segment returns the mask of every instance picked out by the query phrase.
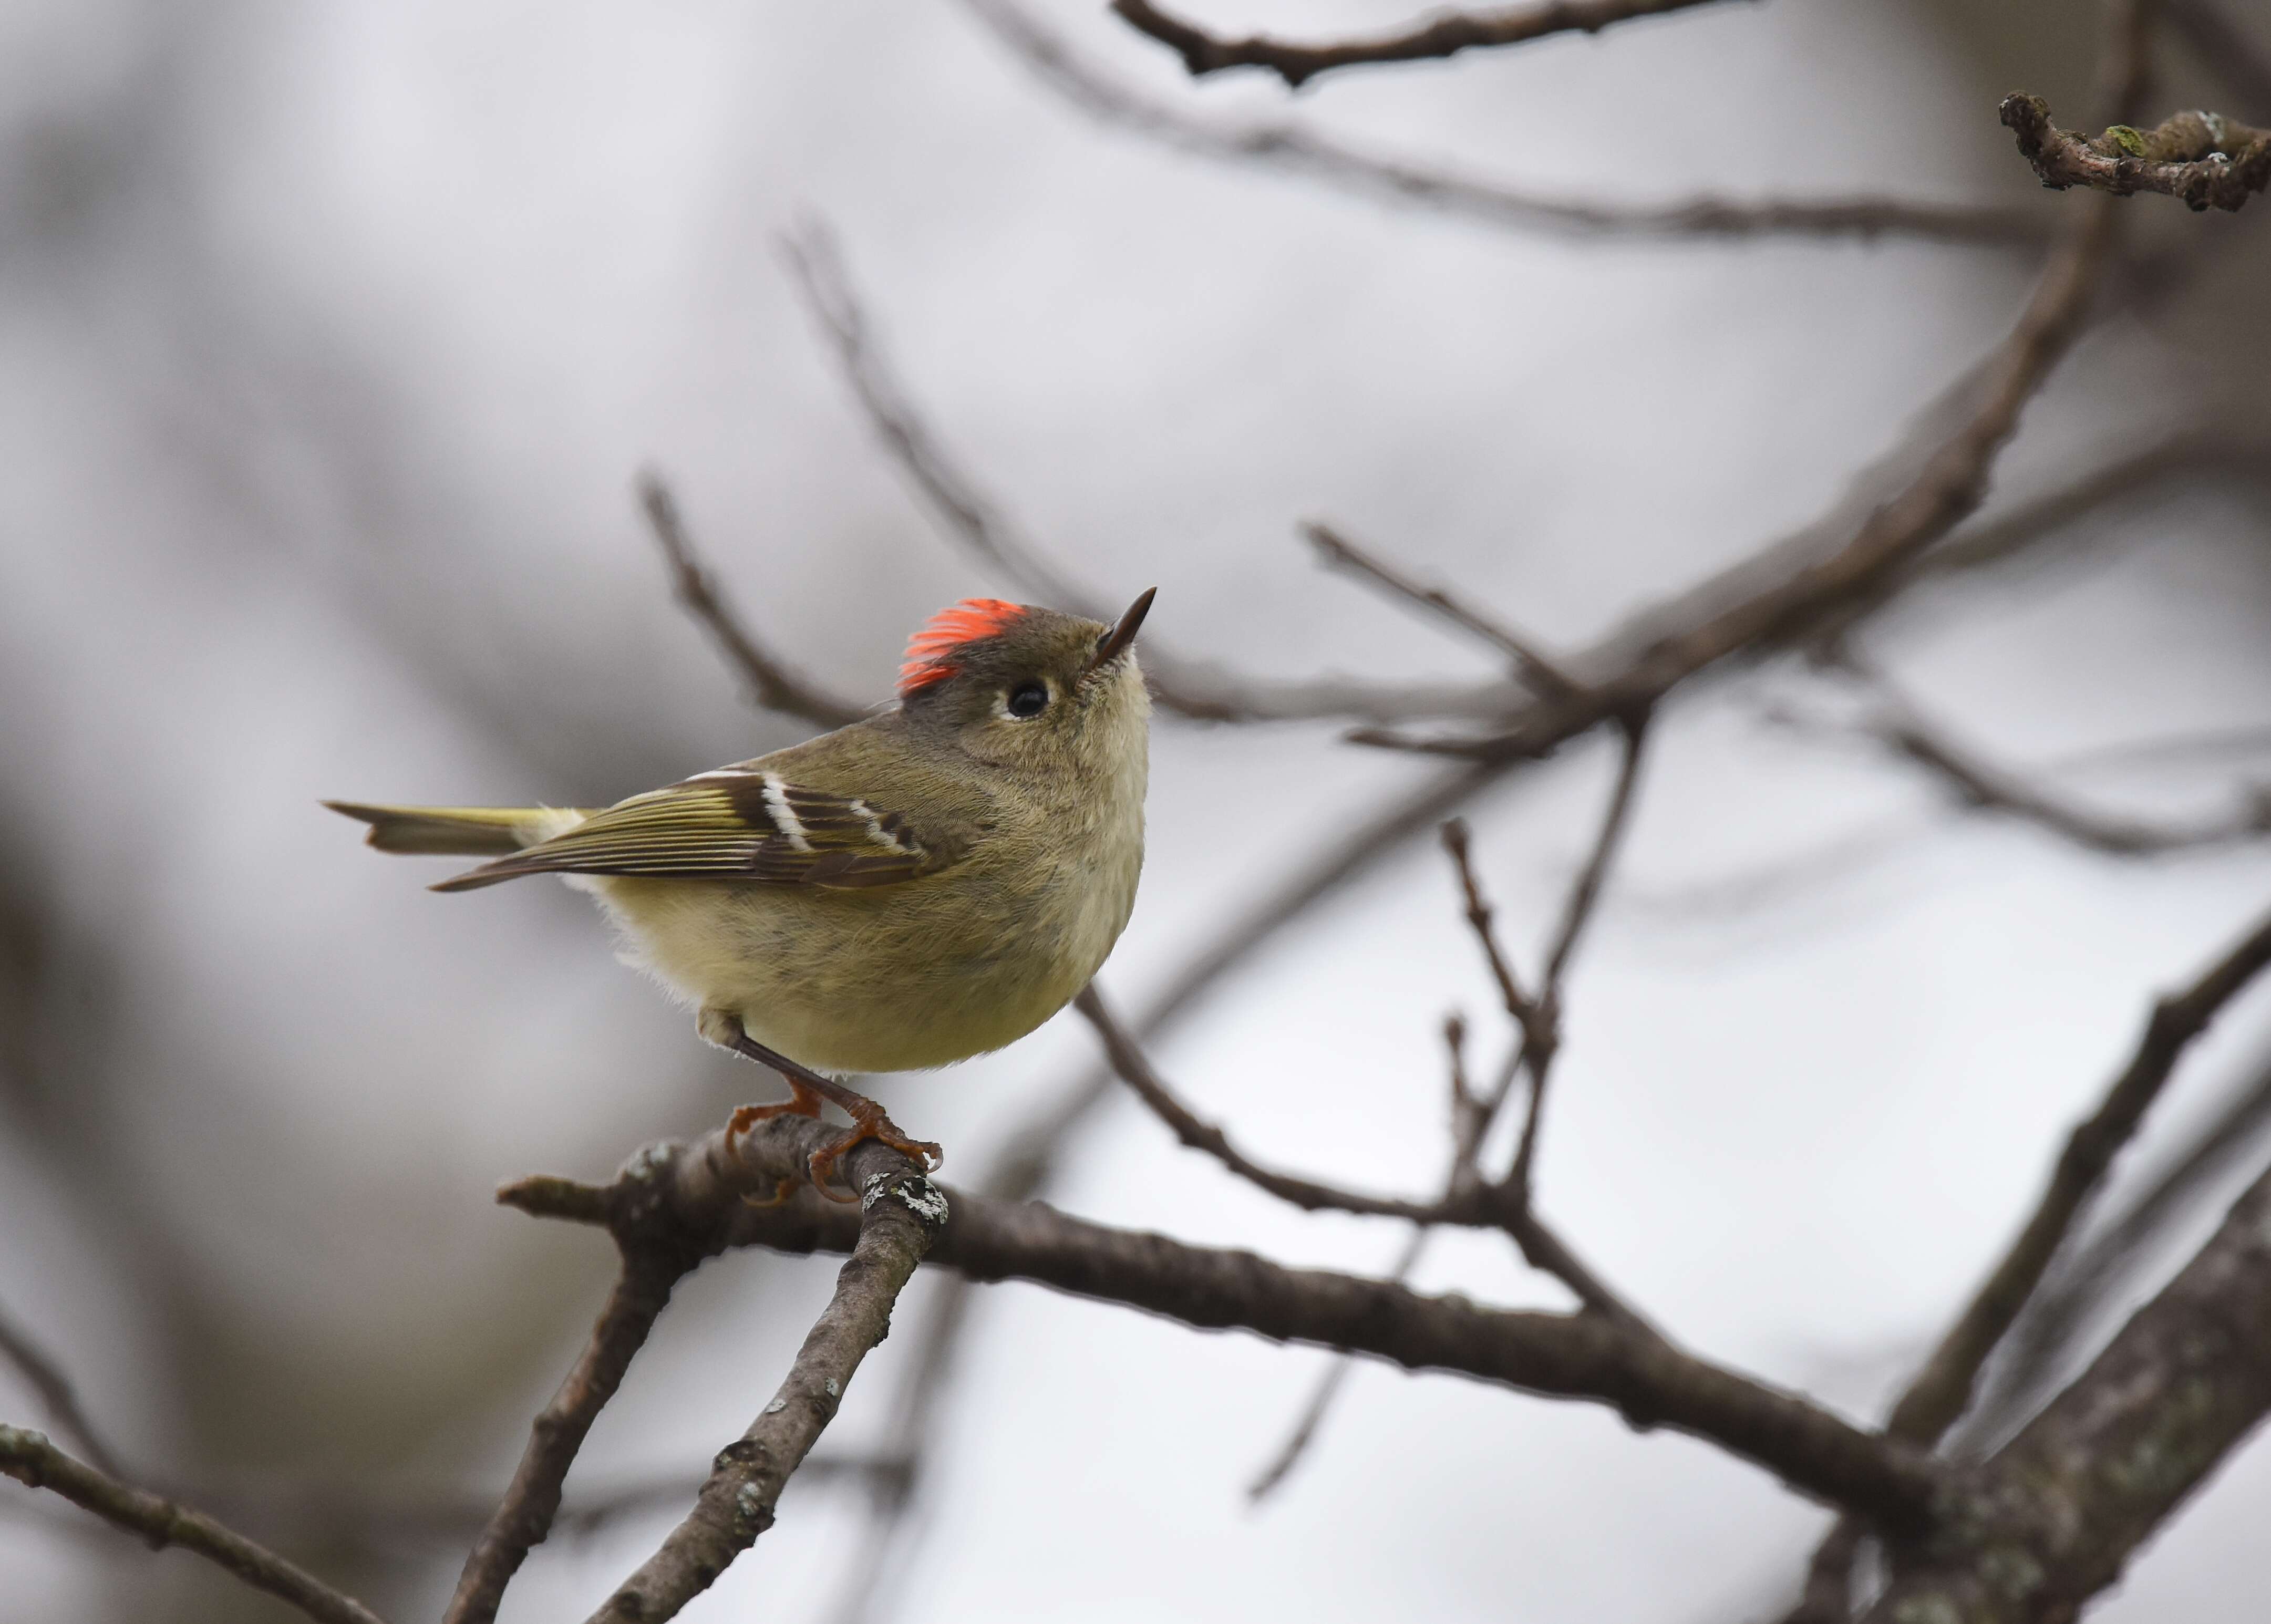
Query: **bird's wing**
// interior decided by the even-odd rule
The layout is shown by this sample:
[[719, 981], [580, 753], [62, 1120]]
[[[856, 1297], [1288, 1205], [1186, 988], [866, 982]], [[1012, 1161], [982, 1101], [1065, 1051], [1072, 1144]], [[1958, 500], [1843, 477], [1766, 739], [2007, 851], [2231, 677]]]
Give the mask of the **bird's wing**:
[[540, 872], [724, 878], [842, 889], [867, 889], [899, 883], [936, 871], [954, 860], [960, 842], [947, 832], [927, 841], [902, 815], [862, 798], [817, 790], [754, 764], [716, 771], [626, 801], [595, 814], [574, 829], [432, 887], [443, 891], [470, 889]]

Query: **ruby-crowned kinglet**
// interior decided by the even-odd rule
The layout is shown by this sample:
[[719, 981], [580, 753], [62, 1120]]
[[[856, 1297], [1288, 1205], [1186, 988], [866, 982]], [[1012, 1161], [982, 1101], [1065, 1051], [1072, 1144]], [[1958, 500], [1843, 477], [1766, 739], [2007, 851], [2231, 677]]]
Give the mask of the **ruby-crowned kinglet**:
[[816, 1115], [823, 1095], [852, 1113], [855, 1129], [813, 1159], [816, 1185], [845, 1149], [873, 1136], [921, 1159], [937, 1147], [906, 1139], [872, 1101], [813, 1070], [890, 1071], [940, 1067], [1011, 1043], [1045, 1022], [1089, 983], [1129, 920], [1142, 864], [1149, 700], [1131, 644], [1155, 594], [1147, 590], [1113, 627], [1037, 607], [970, 599], [936, 615], [910, 641], [894, 706], [809, 741], [632, 797], [604, 810], [435, 808], [324, 803], [371, 825], [368, 843], [385, 852], [498, 856], [432, 889], [465, 890], [525, 875], [554, 872], [596, 895], [642, 965], [696, 1009], [701, 1035], [782, 1071], [795, 1094], [788, 1104], [737, 1112], [736, 1127], [785, 1110]]

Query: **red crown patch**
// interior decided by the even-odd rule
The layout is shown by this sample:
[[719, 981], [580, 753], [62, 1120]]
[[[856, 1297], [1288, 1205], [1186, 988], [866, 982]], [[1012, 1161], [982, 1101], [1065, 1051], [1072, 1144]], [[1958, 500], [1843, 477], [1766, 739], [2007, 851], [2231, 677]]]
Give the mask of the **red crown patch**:
[[957, 674], [959, 668], [953, 656], [964, 645], [1000, 633], [1024, 614], [1024, 606], [994, 599], [966, 599], [937, 613], [914, 633], [907, 646], [899, 675], [898, 691], [903, 697]]

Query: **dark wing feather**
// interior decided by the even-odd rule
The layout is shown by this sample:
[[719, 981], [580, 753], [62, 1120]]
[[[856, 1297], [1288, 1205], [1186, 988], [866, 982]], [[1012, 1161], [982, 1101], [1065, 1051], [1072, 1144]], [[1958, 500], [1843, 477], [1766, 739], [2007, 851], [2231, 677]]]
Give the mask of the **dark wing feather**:
[[532, 873], [551, 873], [729, 878], [842, 889], [864, 889], [902, 883], [943, 866], [949, 855], [922, 841], [900, 814], [875, 807], [863, 798], [834, 794], [791, 783], [776, 773], [748, 768], [720, 770], [622, 801], [559, 836], [436, 885], [437, 891], [473, 889]]

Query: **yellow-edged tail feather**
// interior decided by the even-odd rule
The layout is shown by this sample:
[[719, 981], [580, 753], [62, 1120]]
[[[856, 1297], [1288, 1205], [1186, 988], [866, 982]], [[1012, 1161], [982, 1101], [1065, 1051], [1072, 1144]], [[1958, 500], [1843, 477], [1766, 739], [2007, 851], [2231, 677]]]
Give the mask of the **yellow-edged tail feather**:
[[366, 843], [376, 849], [398, 853], [491, 857], [510, 854], [556, 833], [589, 816], [586, 812], [539, 808], [447, 808], [383, 805], [324, 801], [324, 807], [370, 825]]

